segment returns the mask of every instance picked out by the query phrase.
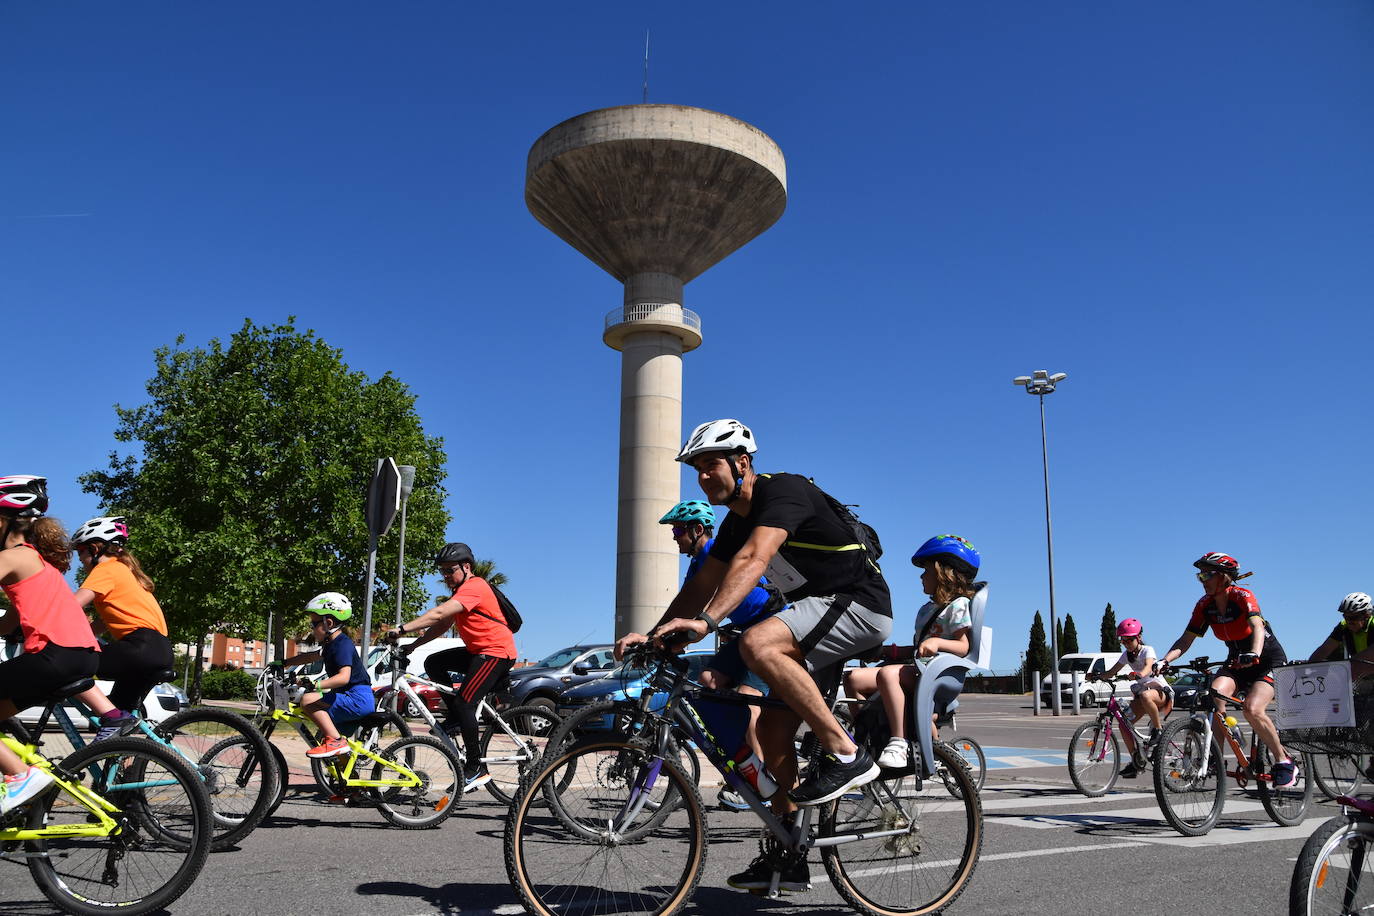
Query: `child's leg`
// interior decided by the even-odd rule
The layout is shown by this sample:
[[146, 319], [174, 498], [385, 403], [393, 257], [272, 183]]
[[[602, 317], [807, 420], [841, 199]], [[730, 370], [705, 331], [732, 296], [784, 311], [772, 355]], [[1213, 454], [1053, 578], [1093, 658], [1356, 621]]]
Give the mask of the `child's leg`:
[[867, 699], [878, 690], [877, 675], [881, 668], [861, 668], [846, 669], [845, 676], [846, 689], [852, 696]]
[[[18, 755], [0, 742], [0, 769], [4, 774], [17, 776], [25, 772], [27, 768]], [[17, 714], [18, 710], [10, 700], [0, 700], [0, 720], [8, 719]]]
[[915, 665], [888, 665], [877, 670], [877, 689], [881, 694], [884, 707], [888, 717], [892, 736], [896, 738], [907, 738], [905, 727], [907, 703], [906, 692], [915, 685], [916, 677]]
[[321, 731], [325, 739], [337, 739], [341, 737], [330, 715], [329, 707], [322, 702], [322, 694], [315, 692], [307, 692], [301, 699], [300, 708], [316, 725]]
[[1155, 729], [1160, 728], [1162, 723], [1158, 706], [1156, 700], [1156, 690], [1152, 687], [1141, 691], [1137, 699], [1144, 712], [1149, 718], [1152, 725]]

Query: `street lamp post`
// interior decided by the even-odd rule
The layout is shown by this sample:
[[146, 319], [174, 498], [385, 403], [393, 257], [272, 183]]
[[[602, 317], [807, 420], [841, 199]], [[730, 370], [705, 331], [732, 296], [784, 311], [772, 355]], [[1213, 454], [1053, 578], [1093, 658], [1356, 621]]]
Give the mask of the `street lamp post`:
[[1067, 374], [1062, 372], [1051, 375], [1045, 370], [1035, 370], [1032, 376], [1020, 376], [1013, 379], [1014, 384], [1024, 387], [1027, 393], [1038, 397], [1039, 401], [1042, 438], [1042, 461], [1044, 481], [1049, 595], [1051, 648], [1052, 656], [1052, 715], [1059, 716], [1062, 710], [1061, 693], [1058, 682], [1059, 648], [1057, 619], [1055, 603], [1053, 551], [1044, 397], [1054, 392], [1057, 384], [1067, 378]]

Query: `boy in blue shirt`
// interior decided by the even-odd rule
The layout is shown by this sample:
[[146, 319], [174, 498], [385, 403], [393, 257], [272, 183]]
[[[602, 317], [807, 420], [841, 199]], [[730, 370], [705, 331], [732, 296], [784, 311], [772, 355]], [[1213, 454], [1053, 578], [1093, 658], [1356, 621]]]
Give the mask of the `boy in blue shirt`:
[[316, 690], [306, 692], [300, 700], [300, 709], [312, 719], [324, 735], [322, 743], [306, 752], [310, 758], [326, 758], [346, 754], [349, 750], [337, 727], [374, 712], [376, 707], [369, 676], [349, 635], [342, 625], [351, 618], [351, 603], [344, 595], [328, 591], [313, 598], [305, 608], [311, 615], [312, 634], [320, 649], [283, 660], [283, 666], [323, 659], [326, 677], [318, 682]]

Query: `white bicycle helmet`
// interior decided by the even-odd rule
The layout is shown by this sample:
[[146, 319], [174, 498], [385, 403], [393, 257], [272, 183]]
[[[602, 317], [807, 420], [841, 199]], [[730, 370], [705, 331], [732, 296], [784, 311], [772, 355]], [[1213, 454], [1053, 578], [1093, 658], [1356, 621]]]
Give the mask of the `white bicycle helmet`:
[[697, 426], [676, 457], [677, 461], [687, 463], [699, 454], [717, 451], [755, 453], [757, 446], [751, 430], [737, 420], [726, 418], [707, 422]]
[[330, 616], [341, 622], [346, 622], [351, 618], [352, 612], [351, 603], [347, 597], [337, 592], [326, 592], [316, 596], [307, 603], [305, 611], [323, 616]]
[[1369, 594], [1356, 592], [1346, 595], [1339, 607], [1339, 611], [1343, 616], [1362, 615], [1370, 615], [1374, 610], [1374, 601]]
[[74, 546], [96, 540], [107, 542], [121, 546], [126, 543], [129, 534], [127, 525], [124, 517], [100, 517], [89, 520], [82, 525], [72, 534], [70, 542]]

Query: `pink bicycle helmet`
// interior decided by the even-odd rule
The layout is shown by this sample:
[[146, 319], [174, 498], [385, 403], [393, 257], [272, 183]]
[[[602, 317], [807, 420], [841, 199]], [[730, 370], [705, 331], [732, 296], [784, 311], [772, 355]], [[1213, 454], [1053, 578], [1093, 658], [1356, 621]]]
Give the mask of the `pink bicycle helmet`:
[[1135, 637], [1139, 637], [1143, 630], [1143, 626], [1139, 620], [1135, 618], [1126, 618], [1117, 625], [1116, 631], [1118, 638]]

